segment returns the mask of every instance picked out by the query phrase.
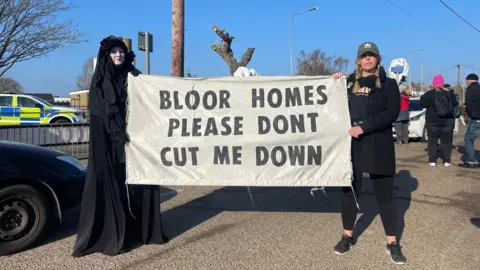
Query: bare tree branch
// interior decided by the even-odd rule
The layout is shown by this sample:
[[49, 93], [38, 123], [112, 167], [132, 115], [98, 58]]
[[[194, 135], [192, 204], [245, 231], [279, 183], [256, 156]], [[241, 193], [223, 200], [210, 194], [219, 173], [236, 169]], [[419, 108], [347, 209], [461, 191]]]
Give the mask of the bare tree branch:
[[14, 64], [43, 56], [60, 48], [73, 44], [76, 44], [87, 41], [81, 39], [85, 36], [79, 32], [77, 26], [72, 26], [72, 22], [69, 20], [61, 22], [56, 19], [64, 13], [72, 10], [76, 7], [70, 4], [65, 4], [63, 0], [2, 0], [0, 4], [0, 77], [9, 70]]
[[247, 50], [242, 57], [241, 62], [240, 60], [239, 66], [241, 66], [246, 67], [250, 61], [252, 57], [255, 50], [254, 48], [248, 48]]
[[6, 92], [15, 93], [22, 93], [23, 91], [23, 87], [15, 80], [11, 78], [0, 77], [0, 93], [8, 93]]
[[248, 48], [242, 57], [241, 61], [239, 62], [235, 59], [234, 54], [231, 48], [231, 43], [235, 37], [230, 35], [228, 32], [226, 34], [225, 29], [219, 29], [214, 23], [212, 26], [213, 31], [222, 39], [222, 44], [213, 44], [210, 46], [212, 50], [216, 52], [227, 64], [229, 67], [230, 73], [232, 76], [239, 67], [246, 67], [250, 61], [254, 53], [255, 48]]
[[322, 75], [330, 75], [336, 72], [345, 71], [348, 66], [349, 60], [343, 57], [337, 57], [327, 56], [326, 53], [316, 49], [312, 53], [308, 54], [302, 50], [299, 57], [297, 57], [297, 75], [313, 76]]
[[91, 79], [92, 79], [94, 72], [93, 59], [95, 58], [91, 57], [86, 61], [85, 62], [83, 66], [82, 73], [77, 76], [76, 81], [77, 90], [86, 90], [90, 88]]

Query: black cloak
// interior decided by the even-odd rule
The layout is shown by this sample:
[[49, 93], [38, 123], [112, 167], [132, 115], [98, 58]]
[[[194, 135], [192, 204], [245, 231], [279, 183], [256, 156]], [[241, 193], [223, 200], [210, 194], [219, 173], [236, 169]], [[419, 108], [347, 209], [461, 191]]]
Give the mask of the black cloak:
[[[110, 36], [101, 41], [94, 74], [92, 78], [89, 94], [90, 132], [88, 170], [82, 200], [77, 239], [72, 256], [79, 257], [98, 252], [112, 256], [122, 253], [139, 244], [165, 244], [168, 240], [163, 233], [160, 208], [160, 187], [149, 185], [126, 185], [125, 145], [128, 141], [126, 130], [127, 92], [127, 78], [128, 72], [137, 77], [140, 73], [132, 64], [135, 56], [133, 52], [129, 52], [121, 38]], [[109, 54], [113, 47], [121, 47], [126, 53], [124, 64], [116, 67]]]

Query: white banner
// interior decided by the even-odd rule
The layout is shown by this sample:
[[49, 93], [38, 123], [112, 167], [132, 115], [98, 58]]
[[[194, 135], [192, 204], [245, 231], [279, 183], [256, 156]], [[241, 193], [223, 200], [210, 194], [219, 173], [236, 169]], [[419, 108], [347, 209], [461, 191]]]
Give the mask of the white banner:
[[131, 141], [126, 145], [127, 163], [127, 184], [214, 186], [350, 186], [352, 173], [350, 157], [351, 138], [348, 133], [350, 125], [345, 78], [335, 80], [329, 76], [309, 77], [258, 77], [182, 78], [142, 75], [135, 77], [130, 75], [128, 79], [129, 98], [128, 133]]

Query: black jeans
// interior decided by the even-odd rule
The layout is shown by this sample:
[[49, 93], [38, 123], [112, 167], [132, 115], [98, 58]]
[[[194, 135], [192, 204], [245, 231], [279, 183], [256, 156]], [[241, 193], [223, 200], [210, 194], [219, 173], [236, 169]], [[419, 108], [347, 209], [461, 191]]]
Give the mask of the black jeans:
[[[440, 158], [445, 162], [451, 163], [452, 146], [454, 123], [454, 119], [449, 119], [444, 123], [427, 123], [428, 143], [428, 147], [429, 163], [436, 163], [437, 159], [437, 153], [440, 153]], [[440, 139], [440, 145], [437, 144]], [[437, 147], [440, 146], [440, 149]]]
[[[393, 188], [394, 178], [393, 176], [389, 176], [374, 174], [370, 174], [378, 204], [379, 211], [386, 236], [396, 236], [397, 216], [396, 203], [393, 197]], [[343, 200], [341, 216], [344, 230], [353, 230], [358, 212], [352, 190], [350, 187], [343, 187]], [[353, 170], [354, 178], [352, 184], [355, 191], [355, 195], [358, 201], [361, 192], [363, 179], [363, 173], [362, 169], [355, 165], [355, 160], [353, 160]]]

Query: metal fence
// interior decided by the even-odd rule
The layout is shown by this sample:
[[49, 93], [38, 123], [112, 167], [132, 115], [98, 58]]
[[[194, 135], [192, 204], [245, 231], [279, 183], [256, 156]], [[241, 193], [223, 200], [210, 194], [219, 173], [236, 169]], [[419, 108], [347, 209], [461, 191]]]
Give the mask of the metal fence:
[[46, 147], [61, 151], [81, 159], [88, 158], [89, 126], [89, 122], [85, 124], [53, 124], [31, 125], [7, 126], [0, 126], [0, 140], [19, 142], [29, 144]]

